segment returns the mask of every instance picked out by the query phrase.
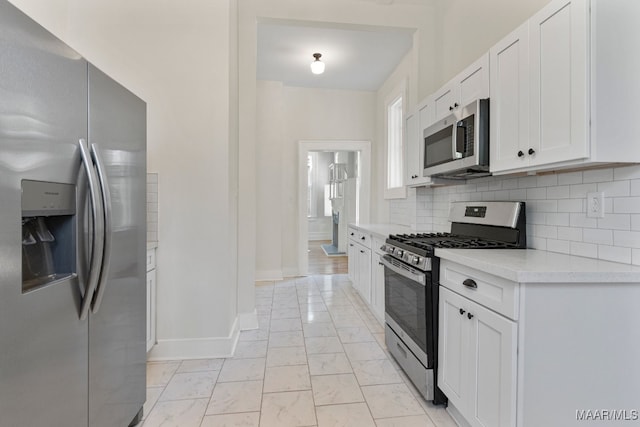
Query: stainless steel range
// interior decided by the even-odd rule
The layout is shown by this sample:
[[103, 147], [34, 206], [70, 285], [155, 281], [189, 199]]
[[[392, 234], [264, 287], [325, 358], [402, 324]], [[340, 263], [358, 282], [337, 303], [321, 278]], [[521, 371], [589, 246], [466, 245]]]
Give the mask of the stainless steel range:
[[434, 248], [518, 249], [526, 247], [525, 202], [453, 202], [448, 216], [451, 223], [451, 233], [437, 233], [390, 235], [381, 249], [387, 253], [380, 258], [385, 270], [385, 341], [388, 349], [426, 400], [439, 404], [447, 403], [447, 399], [437, 386], [437, 365], [439, 270], [439, 259], [434, 256]]

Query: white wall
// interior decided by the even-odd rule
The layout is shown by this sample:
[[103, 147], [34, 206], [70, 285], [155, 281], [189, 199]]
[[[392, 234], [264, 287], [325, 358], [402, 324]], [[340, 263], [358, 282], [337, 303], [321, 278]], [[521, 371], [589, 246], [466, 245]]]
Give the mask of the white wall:
[[276, 280], [282, 278], [282, 229], [283, 225], [281, 220], [284, 196], [281, 185], [283, 164], [284, 129], [285, 125], [284, 112], [283, 86], [281, 82], [259, 81], [257, 87], [258, 92], [256, 104], [257, 120], [257, 132], [259, 139], [256, 144], [256, 166], [257, 180], [255, 197], [258, 215], [256, 221], [256, 237], [255, 241], [257, 257], [256, 262], [256, 280]]
[[257, 119], [256, 161], [257, 181], [256, 211], [258, 215], [256, 237], [256, 279], [261, 280], [276, 277], [280, 272], [280, 277], [298, 274], [298, 185], [298, 141], [303, 140], [373, 140], [375, 96], [374, 92], [313, 89], [284, 86], [280, 83], [259, 81], [257, 85], [256, 115]]
[[49, 0], [15, 0], [15, 4], [31, 12], [33, 17], [46, 23], [63, 39], [93, 63], [148, 102], [148, 170], [158, 174], [162, 191], [159, 208], [162, 219], [157, 235], [162, 244], [158, 250], [158, 345], [152, 354], [158, 357], [198, 357], [220, 355], [231, 351], [237, 310], [237, 287], [235, 277], [236, 254], [228, 249], [236, 240], [234, 193], [237, 172], [231, 164], [237, 140], [235, 130], [230, 128], [238, 119], [231, 98], [237, 66], [233, 63], [236, 52], [233, 35], [237, 31], [234, 15], [236, 0], [215, 1], [192, 0], [187, 7], [178, 2], [107, 0], [55, 2], [62, 8], [52, 7]]
[[424, 98], [436, 90], [462, 70], [473, 61], [481, 56], [493, 45], [547, 4], [551, 0], [485, 0], [481, 1], [473, 0], [437, 0], [437, 14], [435, 31], [436, 43], [436, 64], [435, 77], [427, 91], [420, 94]]
[[[260, 263], [255, 248], [255, 238], [260, 232], [256, 230], [256, 213], [263, 214], [256, 206], [257, 175], [256, 145], [259, 141], [256, 120], [256, 97], [258, 92], [256, 80], [257, 22], [261, 19], [277, 19], [348, 24], [375, 25], [422, 29], [413, 39], [420, 54], [419, 59], [425, 73], [415, 85], [428, 87], [427, 80], [432, 79], [434, 40], [430, 36], [434, 30], [433, 20], [435, 8], [428, 4], [386, 4], [370, 2], [334, 0], [244, 0], [239, 2], [240, 54], [240, 191], [239, 235], [240, 251], [248, 262]], [[297, 238], [297, 175], [295, 166], [297, 162], [297, 152], [291, 145], [298, 139], [348, 139], [371, 140], [375, 146], [374, 102], [373, 95], [369, 104], [368, 123], [360, 123], [358, 131], [340, 132], [340, 127], [332, 129], [328, 122], [319, 119], [323, 117], [338, 120], [340, 124], [348, 121], [349, 129], [355, 129], [363, 110], [341, 108], [339, 96], [329, 96], [324, 102], [332, 102], [325, 112], [316, 117], [310, 93], [304, 89], [288, 88], [285, 95], [285, 107], [290, 109], [296, 122], [287, 122], [294, 126], [285, 140], [289, 147], [282, 152], [283, 176], [282, 189], [284, 210], [281, 219], [283, 226], [282, 253], [282, 271], [286, 274], [296, 274], [298, 245]], [[239, 271], [239, 288], [250, 293], [256, 277], [251, 270]], [[302, 108], [297, 111], [292, 109], [297, 106]], [[339, 110], [342, 115], [331, 113]], [[376, 197], [375, 191], [371, 194]]]

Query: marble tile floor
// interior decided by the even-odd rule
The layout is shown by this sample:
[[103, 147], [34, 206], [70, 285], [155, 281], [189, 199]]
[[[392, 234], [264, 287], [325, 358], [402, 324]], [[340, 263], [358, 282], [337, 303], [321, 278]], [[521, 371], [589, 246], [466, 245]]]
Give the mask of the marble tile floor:
[[220, 426], [273, 427], [302, 426], [453, 427], [457, 426], [444, 408], [424, 401], [385, 349], [383, 328], [351, 285], [345, 274], [306, 276], [277, 282], [264, 282], [256, 285], [256, 300], [260, 329], [241, 332], [234, 357], [222, 359], [149, 362], [147, 368], [147, 401], [144, 409], [145, 417], [139, 427], [216, 427]]

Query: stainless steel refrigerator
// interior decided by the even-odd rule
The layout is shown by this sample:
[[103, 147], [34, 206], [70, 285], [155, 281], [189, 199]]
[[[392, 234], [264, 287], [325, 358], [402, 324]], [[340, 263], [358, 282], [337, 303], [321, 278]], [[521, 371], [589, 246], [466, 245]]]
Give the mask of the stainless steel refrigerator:
[[146, 366], [145, 329], [146, 292], [145, 273], [146, 230], [146, 104], [6, 1], [0, 0], [0, 426], [58, 426], [125, 427], [138, 421], [145, 400]]

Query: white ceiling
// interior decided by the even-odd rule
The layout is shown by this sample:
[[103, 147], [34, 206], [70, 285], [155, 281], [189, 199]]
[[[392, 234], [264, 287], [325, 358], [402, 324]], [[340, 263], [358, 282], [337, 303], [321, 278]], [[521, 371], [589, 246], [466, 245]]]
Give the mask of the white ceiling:
[[[412, 46], [414, 30], [388, 27], [353, 26], [317, 23], [274, 21], [258, 22], [257, 37], [257, 79], [279, 81], [289, 86], [331, 89], [376, 91], [380, 87]], [[324, 74], [315, 76], [309, 69], [315, 52], [321, 53], [326, 66]]]

